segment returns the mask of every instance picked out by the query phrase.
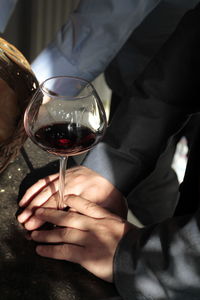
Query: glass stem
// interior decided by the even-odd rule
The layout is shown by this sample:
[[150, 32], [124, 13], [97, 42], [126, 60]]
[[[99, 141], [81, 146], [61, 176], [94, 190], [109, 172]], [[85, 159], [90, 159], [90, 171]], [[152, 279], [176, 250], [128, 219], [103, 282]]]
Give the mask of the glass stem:
[[65, 175], [67, 164], [68, 157], [66, 156], [62, 156], [64, 157], [60, 157], [60, 161], [59, 178], [59, 195], [57, 208], [62, 210], [64, 207], [64, 198], [65, 182]]

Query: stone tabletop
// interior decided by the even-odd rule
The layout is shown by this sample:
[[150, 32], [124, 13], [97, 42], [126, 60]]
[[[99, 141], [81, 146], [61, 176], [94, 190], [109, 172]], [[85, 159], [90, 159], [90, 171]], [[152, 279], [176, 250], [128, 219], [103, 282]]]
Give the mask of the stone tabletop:
[[18, 209], [18, 204], [19, 199], [26, 189], [30, 185], [41, 177], [54, 172], [58, 170], [58, 164], [54, 157], [41, 150], [28, 140], [25, 144], [24, 148], [30, 160], [29, 167], [21, 153], [14, 162], [12, 162], [8, 167], [0, 176], [0, 299], [3, 300], [67, 300], [95, 300], [106, 299], [116, 295], [116, 291], [113, 285], [105, 282], [97, 278], [79, 266], [75, 264], [63, 261], [58, 261], [46, 258], [42, 258], [35, 254], [35, 245], [33, 241], [27, 241], [25, 238], [25, 232], [21, 225], [16, 221], [16, 213]]

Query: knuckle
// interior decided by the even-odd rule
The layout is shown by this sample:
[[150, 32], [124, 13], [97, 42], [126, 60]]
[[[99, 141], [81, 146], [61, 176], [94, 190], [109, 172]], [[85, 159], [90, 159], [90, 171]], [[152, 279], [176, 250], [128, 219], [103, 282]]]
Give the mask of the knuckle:
[[64, 228], [60, 231], [60, 235], [62, 239], [66, 241], [66, 240], [68, 236], [68, 229], [67, 228]]
[[59, 248], [59, 251], [62, 257], [65, 257], [66, 255], [66, 245], [65, 244], [61, 244]]
[[96, 204], [90, 201], [86, 201], [84, 204], [84, 205], [86, 209], [90, 209], [90, 210], [95, 208], [96, 206]]
[[64, 204], [70, 207], [73, 206], [74, 201], [76, 200], [78, 196], [76, 195], [70, 195], [64, 200]]
[[68, 244], [62, 244], [61, 246], [60, 244], [59, 251], [59, 256], [66, 260], [73, 261], [73, 262], [77, 262], [79, 261], [79, 257], [78, 255], [74, 255], [74, 251], [70, 248]]
[[68, 220], [73, 221], [75, 219], [76, 213], [72, 211], [68, 211]]
[[112, 220], [106, 218], [102, 218], [102, 219], [99, 220], [99, 219], [95, 221], [94, 226], [97, 230], [98, 231], [102, 233], [105, 233], [109, 231], [112, 231], [113, 227], [115, 231], [115, 227], [117, 227], [117, 223], [112, 219]]
[[93, 212], [95, 209], [95, 204], [91, 203], [86, 203], [85, 206], [85, 210], [88, 211]]

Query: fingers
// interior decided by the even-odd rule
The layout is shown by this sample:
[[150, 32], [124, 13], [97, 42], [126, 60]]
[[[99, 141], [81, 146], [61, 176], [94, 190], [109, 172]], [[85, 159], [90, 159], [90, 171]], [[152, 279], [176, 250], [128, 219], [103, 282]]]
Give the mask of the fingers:
[[[49, 184], [53, 182], [57, 179], [58, 179], [59, 174], [54, 174], [42, 179], [41, 179], [36, 183], [29, 188], [26, 192], [21, 200], [20, 199], [19, 206], [21, 207], [27, 205], [32, 199], [35, 196], [43, 189], [49, 185]], [[57, 186], [56, 185], [52, 185], [51, 188], [51, 192], [55, 193], [56, 190], [55, 190]]]
[[[21, 200], [20, 199], [19, 206], [21, 206], [21, 207], [26, 205], [39, 193], [46, 187], [51, 183], [55, 182], [55, 185], [53, 186], [55, 190], [51, 192], [54, 193], [58, 190], [58, 182], [59, 174], [57, 173], [48, 176], [42, 179], [41, 179], [29, 188], [26, 192]], [[79, 166], [68, 169], [66, 172], [66, 178], [69, 177], [69, 180], [73, 175], [74, 173], [81, 172], [87, 168], [84, 167]]]
[[45, 208], [40, 208], [35, 212], [35, 216], [42, 220], [42, 221], [51, 223], [58, 226], [74, 228], [82, 230], [90, 230], [90, 228], [93, 228], [94, 224], [94, 219], [88, 217], [75, 212], [67, 211], [69, 212], [58, 210]]
[[[23, 223], [27, 221], [31, 216], [35, 210], [37, 208], [43, 205], [48, 201], [48, 203], [46, 206], [53, 208], [56, 208], [56, 197], [55, 190], [57, 190], [57, 187], [54, 182], [52, 182], [41, 191], [30, 203], [18, 217], [18, 221], [21, 223]], [[54, 194], [53, 192], [54, 190]]]
[[[28, 230], [34, 230], [38, 228], [44, 224], [46, 222], [39, 218], [33, 213], [30, 218], [25, 221], [24, 223], [24, 227]], [[43, 208], [56, 209], [57, 209], [57, 197], [59, 197], [58, 193], [55, 195], [54, 195], [47, 201], [42, 205]], [[34, 209], [34, 213], [37, 208], [38, 210], [38, 207], [35, 207]], [[24, 212], [25, 215], [26, 213], [27, 208]]]
[[45, 222], [42, 220], [41, 220], [33, 215], [26, 223], [24, 223], [25, 230], [26, 229], [30, 231], [35, 230], [41, 227]]
[[[22, 213], [18, 216], [18, 220], [21, 224], [26, 222], [26, 226], [30, 229], [32, 230], [38, 227], [41, 223], [39, 225], [38, 219], [34, 217], [31, 217], [33, 214], [36, 208], [43, 206], [46, 207], [57, 208], [56, 199], [58, 196], [58, 183], [59, 185], [58, 179], [59, 175], [58, 174], [54, 174], [40, 180], [35, 184], [27, 190], [27, 191], [19, 203], [20, 207], [26, 206]], [[80, 169], [78, 167], [76, 168], [71, 168], [66, 174], [70, 173], [71, 174], [76, 172]]]
[[56, 228], [52, 230], [36, 231], [31, 232], [31, 237], [34, 241], [46, 243], [60, 243], [75, 244], [80, 246], [84, 246], [87, 242], [88, 236], [88, 232], [70, 228]]
[[[33, 213], [32, 209], [29, 213], [29, 206], [18, 218], [19, 222], [25, 222], [24, 226], [28, 230], [34, 230], [38, 228], [46, 222], [49, 222], [59, 226], [66, 226], [78, 228], [84, 230], [89, 230], [94, 224], [94, 219], [110, 218], [117, 220], [121, 220], [121, 218], [96, 204], [79, 196], [71, 195], [66, 198], [66, 205], [71, 208], [67, 215], [65, 212], [49, 209], [42, 211], [41, 209], [37, 211], [35, 206], [34, 211], [36, 210], [35, 214], [31, 217], [29, 216]], [[56, 201], [52, 196], [50, 201], [49, 199], [42, 207], [45, 208], [56, 208]], [[73, 211], [80, 213], [80, 214], [73, 213]]]
[[63, 260], [67, 260], [75, 263], [79, 263], [83, 260], [82, 259], [84, 252], [84, 247], [77, 246], [75, 245], [63, 244], [61, 245], [56, 245], [38, 246], [36, 247], [36, 251], [39, 255], [55, 259]]
[[99, 219], [107, 217], [118, 219], [118, 217], [102, 207], [90, 201], [79, 196], [73, 195], [69, 195], [71, 196], [66, 197], [66, 205], [84, 215], [94, 218]]

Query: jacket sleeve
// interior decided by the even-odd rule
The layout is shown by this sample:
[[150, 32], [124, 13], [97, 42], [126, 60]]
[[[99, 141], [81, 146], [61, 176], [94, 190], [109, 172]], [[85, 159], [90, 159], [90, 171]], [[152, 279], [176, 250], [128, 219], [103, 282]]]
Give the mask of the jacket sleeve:
[[[200, 229], [199, 190], [199, 138], [197, 136], [191, 149], [185, 177], [180, 192], [180, 200], [183, 206], [189, 204], [194, 208], [193, 212], [171, 218], [161, 223], [143, 228], [133, 227], [121, 240], [116, 251], [114, 261], [114, 281], [117, 289], [122, 298], [126, 300], [160, 300], [169, 299], [194, 300], [199, 299], [200, 287], [199, 283], [200, 265]], [[153, 131], [146, 126], [143, 130], [154, 138], [153, 142], [159, 149], [167, 137], [179, 127], [179, 122], [185, 118], [188, 114], [199, 111], [199, 93], [198, 89], [199, 81], [198, 71], [200, 65], [199, 54], [200, 46], [199, 41], [200, 33], [198, 23], [200, 6], [186, 14], [170, 39], [150, 64], [137, 83], [138, 95], [136, 101], [144, 103], [139, 108], [138, 126], [145, 123], [141, 121], [141, 116], [148, 112], [149, 125], [154, 124]], [[164, 115], [157, 115], [155, 106], [150, 110], [151, 103], [154, 99], [163, 107], [170, 106], [172, 119]], [[154, 149], [149, 139], [149, 147], [148, 159], [155, 156], [150, 152]], [[166, 125], [161, 121], [159, 117], [166, 120]], [[159, 107], [159, 114], [163, 111]], [[143, 140], [145, 144], [147, 135]]]
[[160, 300], [169, 299], [194, 300], [199, 299], [200, 288], [199, 284], [200, 260], [200, 239], [199, 220], [200, 216], [199, 211], [196, 214], [173, 218], [166, 221], [161, 224], [141, 229], [136, 228], [131, 230], [121, 241], [115, 254], [114, 271], [114, 281], [117, 289], [122, 298], [128, 300]]
[[90, 81], [103, 72], [105, 68], [129, 37], [131, 33], [158, 4], [161, 0], [127, 0], [123, 1], [117, 0], [85, 0], [80, 2], [78, 7], [70, 16], [67, 22], [57, 34], [54, 40], [41, 53], [32, 64], [32, 69], [40, 82], [47, 78], [58, 75], [65, 75], [78, 76]]
[[157, 159], [166, 146], [169, 139], [173, 135], [183, 126], [191, 114], [199, 110], [199, 88], [200, 44], [200, 31], [199, 27], [200, 7], [186, 13], [174, 32], [150, 63], [142, 74], [130, 89], [128, 99], [121, 102], [115, 115], [108, 129], [104, 140], [91, 151], [85, 160], [84, 165], [99, 173], [115, 185], [120, 191], [126, 195], [130, 192], [139, 181], [143, 179], [154, 169]]
[[179, 209], [176, 209], [175, 216], [159, 224], [152, 225], [145, 228], [139, 228], [133, 227], [121, 240], [116, 251], [114, 261], [114, 281], [117, 289], [122, 298], [128, 300], [163, 300], [167, 299], [174, 300], [195, 300], [199, 299], [200, 289], [199, 281], [200, 267], [200, 202], [199, 193], [200, 139], [198, 134], [193, 140], [190, 151], [185, 177], [180, 189]]

